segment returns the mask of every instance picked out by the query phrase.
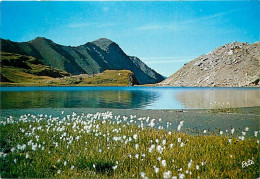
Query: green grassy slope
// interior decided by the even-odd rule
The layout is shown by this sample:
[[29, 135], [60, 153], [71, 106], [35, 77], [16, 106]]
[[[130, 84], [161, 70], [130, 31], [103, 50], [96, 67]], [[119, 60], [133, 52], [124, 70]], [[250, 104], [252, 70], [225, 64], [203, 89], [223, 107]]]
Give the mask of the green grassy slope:
[[135, 78], [133, 73], [128, 70], [107, 70], [102, 73], [91, 75], [84, 74], [71, 76], [69, 73], [59, 70], [53, 68], [42, 64], [39, 60], [33, 57], [23, 55], [1, 52], [1, 86], [76, 86], [74, 85], [81, 86], [131, 86], [138, 83]]
[[89, 75], [101, 73], [107, 70], [128, 70], [132, 71], [135, 75], [137, 79], [140, 84], [146, 84], [157, 83], [163, 80], [165, 78], [150, 68], [139, 59], [135, 57], [131, 57], [125, 54], [121, 48], [115, 43], [107, 39], [99, 39], [95, 41], [87, 43], [83, 45], [75, 47], [59, 45], [52, 41], [48, 39], [42, 37], [38, 37], [28, 42], [18, 43], [20, 42], [14, 42], [7, 40], [1, 39], [1, 50], [4, 52], [16, 53], [25, 55], [32, 56], [40, 60], [42, 64], [56, 68], [60, 70], [65, 71], [74, 75], [85, 74], [89, 74]]

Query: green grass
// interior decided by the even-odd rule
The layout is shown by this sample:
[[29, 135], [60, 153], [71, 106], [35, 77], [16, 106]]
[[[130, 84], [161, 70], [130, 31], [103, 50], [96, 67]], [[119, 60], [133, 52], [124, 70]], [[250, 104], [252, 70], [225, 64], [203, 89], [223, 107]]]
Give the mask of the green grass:
[[130, 83], [130, 77], [134, 74], [128, 70], [107, 70], [102, 73], [97, 74], [93, 75], [86, 75], [88, 74], [70, 76], [70, 74], [66, 72], [52, 68], [48, 66], [41, 64], [39, 60], [38, 60], [33, 57], [16, 54], [1, 52], [1, 66], [0, 73], [11, 82], [0, 82], [1, 86], [132, 86], [132, 83]]
[[[36, 116], [28, 114], [26, 114], [17, 119], [10, 117], [6, 119], [2, 118], [0, 127], [1, 131], [0, 135], [1, 155], [0, 161], [1, 177], [49, 177], [62, 177], [113, 178], [139, 178], [142, 176], [146, 176], [150, 178], [163, 178], [169, 172], [171, 176], [180, 176], [183, 174], [188, 178], [255, 178], [259, 176], [259, 142], [257, 137], [249, 137], [246, 133], [244, 137], [236, 137], [229, 132], [191, 135], [182, 132], [161, 130], [154, 128], [141, 126], [152, 122], [146, 123], [147, 118], [139, 118], [133, 117], [130, 120], [123, 116], [115, 116], [110, 112], [105, 113], [87, 114], [78, 114], [64, 115], [60, 117], [49, 116], [40, 114]], [[243, 168], [242, 163], [251, 160], [255, 163]], [[25, 149], [20, 148], [24, 143]], [[155, 168], [158, 168], [158, 173], [155, 172]], [[150, 149], [153, 144], [155, 149]], [[159, 120], [154, 120], [155, 124]]]

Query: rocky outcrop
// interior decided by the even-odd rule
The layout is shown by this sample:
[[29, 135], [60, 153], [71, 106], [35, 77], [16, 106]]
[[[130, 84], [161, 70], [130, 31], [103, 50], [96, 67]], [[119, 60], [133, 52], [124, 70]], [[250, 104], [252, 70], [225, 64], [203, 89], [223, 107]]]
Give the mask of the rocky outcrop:
[[89, 74], [89, 75], [101, 73], [106, 70], [129, 70], [133, 72], [139, 84], [149, 84], [161, 82], [165, 78], [150, 68], [139, 59], [136, 57], [131, 57], [125, 54], [121, 48], [114, 42], [108, 39], [102, 38], [92, 42], [89, 42], [83, 45], [75, 47], [59, 45], [48, 39], [39, 37], [31, 41], [19, 43], [8, 40], [1, 39], [1, 47], [3, 52], [8, 52], [31, 56], [32, 56], [40, 60], [42, 64], [70, 73], [74, 75], [85, 74]]
[[190, 62], [183, 67], [171, 76], [160, 83], [158, 85], [169, 86], [186, 86], [211, 87], [215, 86], [218, 87], [237, 87], [256, 86], [260, 86], [259, 82], [260, 74], [260, 42], [256, 42], [252, 44], [236, 42], [233, 42], [220, 47], [209, 53], [201, 56]]

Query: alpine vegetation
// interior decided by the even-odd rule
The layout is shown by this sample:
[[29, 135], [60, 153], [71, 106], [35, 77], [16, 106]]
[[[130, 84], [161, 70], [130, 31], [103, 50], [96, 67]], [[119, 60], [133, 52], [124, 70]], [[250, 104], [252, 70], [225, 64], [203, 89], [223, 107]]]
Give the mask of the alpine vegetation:
[[148, 117], [138, 117], [134, 114], [129, 117], [123, 116], [114, 116], [112, 112], [77, 114], [73, 111], [72, 115], [62, 111], [60, 117], [43, 114], [25, 114], [17, 118], [11, 116], [6, 118], [2, 117], [0, 123], [0, 159], [1, 177], [7, 178], [20, 177], [57, 177], [61, 178], [66, 177], [109, 178], [214, 178], [254, 178], [259, 176], [259, 158], [260, 160], [258, 131], [254, 131], [254, 137], [247, 134], [250, 128], [246, 128], [242, 132], [234, 128], [229, 131], [217, 131], [213, 133], [203, 132], [191, 135], [184, 131], [185, 121], [181, 121], [178, 127], [175, 131], [164, 130], [162, 126], [155, 125], [164, 119], [151, 119]]

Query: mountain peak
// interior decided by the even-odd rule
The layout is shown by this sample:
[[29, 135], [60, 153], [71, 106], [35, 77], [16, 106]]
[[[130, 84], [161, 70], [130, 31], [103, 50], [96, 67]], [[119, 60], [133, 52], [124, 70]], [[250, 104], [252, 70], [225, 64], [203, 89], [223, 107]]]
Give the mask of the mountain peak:
[[36, 37], [36, 38], [28, 42], [40, 42], [47, 41], [45, 42], [55, 43], [53, 41], [44, 37]]
[[260, 43], [255, 43], [251, 44], [240, 42], [232, 42], [219, 47], [207, 54], [203, 55], [188, 63], [182, 68], [161, 83], [162, 85], [179, 86], [201, 86], [206, 87], [213, 86], [224, 87], [259, 86], [260, 73], [258, 69], [260, 58]]
[[108, 48], [111, 44], [116, 44], [114, 42], [109, 39], [105, 38], [100, 38], [92, 42], [93, 43], [97, 46], [104, 50]]

